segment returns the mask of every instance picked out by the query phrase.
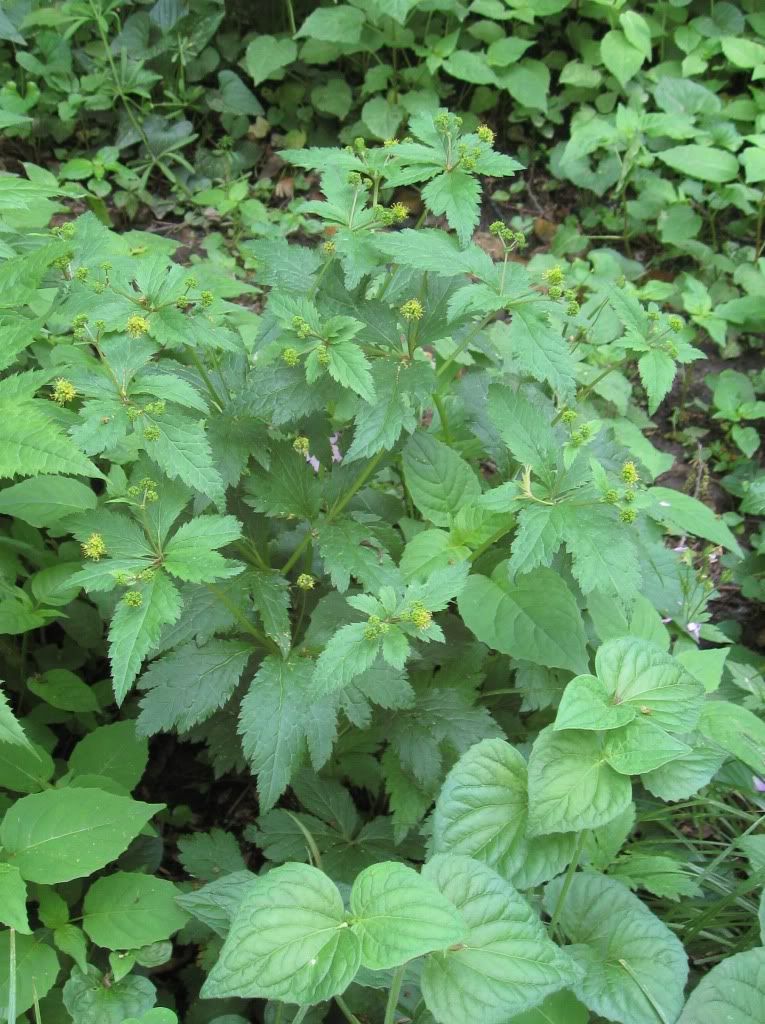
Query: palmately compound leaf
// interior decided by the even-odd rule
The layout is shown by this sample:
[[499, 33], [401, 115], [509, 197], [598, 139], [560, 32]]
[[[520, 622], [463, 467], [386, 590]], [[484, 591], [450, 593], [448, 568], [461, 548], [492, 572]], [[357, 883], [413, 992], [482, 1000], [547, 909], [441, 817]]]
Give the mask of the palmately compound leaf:
[[247, 891], [237, 912], [219, 958], [202, 988], [202, 998], [225, 998], [230, 996], [273, 999], [302, 1004], [316, 1003], [343, 992], [353, 979], [360, 965], [361, 943], [348, 924], [340, 894], [333, 882], [318, 869], [308, 865], [294, 863], [277, 867], [258, 879]]
[[765, 1018], [765, 946], [733, 955], [717, 964], [701, 981], [690, 997], [679, 1019], [678, 1024], [719, 1024], [730, 1021], [736, 1024], [760, 1024]]
[[135, 606], [128, 604], [123, 598], [113, 615], [109, 631], [109, 656], [111, 661], [114, 693], [117, 703], [121, 704], [138, 674], [144, 659], [159, 639], [163, 628], [177, 621], [181, 612], [181, 600], [177, 589], [167, 576], [158, 571], [153, 578], [142, 586], [140, 604]]
[[[562, 906], [560, 921], [564, 933], [574, 945], [566, 948], [582, 969], [581, 979], [572, 986], [575, 994], [592, 1012], [620, 1024], [657, 1024], [658, 1020], [675, 1021], [682, 1006], [684, 989], [688, 973], [687, 959], [681, 943], [665, 924], [620, 882], [590, 871], [574, 875]], [[544, 904], [548, 913], [553, 914], [561, 897], [562, 879], [555, 879], [546, 886]]]
[[462, 940], [465, 932], [465, 925], [456, 909], [434, 884], [403, 864], [392, 862], [373, 864], [360, 873], [353, 884], [350, 903], [352, 931], [360, 938], [362, 965], [373, 970], [392, 968], [433, 950], [443, 949]]
[[455, 948], [430, 954], [426, 959], [421, 980], [423, 998], [438, 1024], [464, 1024], [466, 1020], [480, 1021], [484, 1024], [497, 1024], [540, 1003], [548, 995], [572, 985], [579, 974], [568, 956], [550, 940], [537, 916], [512, 886], [486, 865], [465, 856], [438, 855], [425, 866], [422, 875], [435, 884], [460, 912], [468, 929], [464, 938]]
[[528, 803], [526, 762], [520, 753], [502, 738], [485, 739], [470, 748], [450, 771], [439, 794], [432, 820], [432, 849], [435, 854], [460, 854], [484, 862], [519, 889], [534, 887], [563, 871], [573, 855], [575, 839], [574, 833], [532, 837], [527, 835]]
[[5, 815], [0, 828], [0, 839], [7, 861], [16, 866], [25, 880], [49, 885], [87, 876], [99, 870], [122, 853], [153, 815], [164, 808], [162, 804], [148, 804], [91, 788], [47, 789], [18, 800]]
[[631, 803], [632, 791], [630, 779], [614, 770], [606, 761], [600, 736], [590, 732], [575, 730], [556, 732], [549, 726], [541, 732], [534, 743], [529, 760], [529, 831], [534, 835], [545, 835], [550, 833], [579, 831], [604, 825], [623, 811]]
[[313, 662], [296, 656], [286, 659], [276, 656], [269, 656], [263, 660], [241, 705], [239, 728], [244, 752], [258, 778], [257, 785], [261, 811], [269, 810], [286, 788], [294, 771], [300, 766], [307, 749], [315, 769], [320, 769], [330, 755], [336, 732], [336, 714], [331, 700], [321, 699], [312, 686]]

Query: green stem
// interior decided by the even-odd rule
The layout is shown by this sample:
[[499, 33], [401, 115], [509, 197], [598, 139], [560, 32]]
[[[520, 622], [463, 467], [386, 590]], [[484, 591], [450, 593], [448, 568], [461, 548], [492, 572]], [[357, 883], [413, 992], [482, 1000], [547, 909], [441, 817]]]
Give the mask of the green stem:
[[756, 239], [754, 261], [756, 263], [762, 252], [765, 243], [763, 240], [763, 224], [765, 220], [765, 192], [764, 192], [759, 204], [757, 220]]
[[292, 0], [285, 0], [290, 32], [293, 37], [297, 31]]
[[[354, 481], [348, 490], [332, 507], [329, 511], [325, 520], [328, 524], [343, 510], [373, 473], [386, 452], [382, 450], [370, 460]], [[304, 538], [296, 548], [281, 570], [282, 575], [287, 575], [297, 562], [313, 539], [310, 527]]]
[[452, 438], [450, 432], [447, 416], [443, 402], [439, 395], [433, 394], [433, 401], [439, 416], [443, 438], [445, 443], [452, 444]]
[[384, 1018], [384, 1024], [394, 1024], [394, 1019], [400, 993], [407, 964], [403, 964], [397, 968], [393, 975]]
[[8, 987], [7, 1020], [11, 1022], [15, 1022], [17, 1017], [17, 992], [16, 973], [17, 969], [16, 956], [15, 929], [11, 928], [9, 936], [9, 966]]
[[148, 152], [152, 152], [146, 135], [142, 126], [133, 114], [129, 101], [122, 87], [122, 83], [117, 71], [111, 52], [106, 31], [106, 26], [101, 11], [97, 9], [94, 0], [89, 0], [89, 4], [106, 56], [110, 69], [114, 84], [127, 115], [133, 126], [139, 134], [147, 148]]
[[440, 377], [451, 367], [454, 362], [462, 353], [476, 336], [494, 317], [495, 313], [488, 314], [480, 321], [475, 326], [473, 330], [462, 340], [454, 351], [438, 370], [436, 376]]
[[500, 528], [475, 550], [470, 556], [469, 561], [473, 563], [484, 553], [512, 529], [514, 525], [514, 522]]
[[206, 369], [193, 348], [189, 347], [187, 350], [196, 369], [198, 370], [213, 401], [217, 406], [219, 410], [223, 410], [224, 404], [214, 388], [208, 373]]
[[207, 588], [231, 613], [244, 631], [250, 635], [262, 646], [272, 654], [281, 656], [281, 652], [276, 643], [264, 634], [248, 620], [240, 608], [213, 585], [207, 584]]
[[310, 1009], [311, 1009], [311, 1005], [304, 1005], [298, 1009], [298, 1011], [290, 1024], [302, 1024], [302, 1023]]
[[351, 1011], [341, 996], [338, 995], [334, 997], [338, 1007], [349, 1024], [362, 1024], [359, 1020]]
[[572, 859], [568, 867], [560, 893], [550, 921], [549, 930], [550, 935], [554, 936], [556, 933], [560, 917], [564, 908], [566, 899], [580, 860], [586, 835], [586, 831], [582, 831], [578, 835]]

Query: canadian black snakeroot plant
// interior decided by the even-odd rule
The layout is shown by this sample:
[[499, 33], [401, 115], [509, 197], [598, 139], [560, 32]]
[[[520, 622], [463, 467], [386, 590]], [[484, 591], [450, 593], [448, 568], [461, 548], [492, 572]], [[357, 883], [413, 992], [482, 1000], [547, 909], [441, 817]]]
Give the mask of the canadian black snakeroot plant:
[[[63, 1005], [76, 1024], [98, 1019], [108, 996], [125, 1016], [150, 1011], [157, 993], [144, 972], [170, 959], [170, 936], [204, 946], [204, 998], [270, 1000], [269, 1019], [316, 1019], [333, 999], [350, 1022], [369, 1004], [386, 1024], [406, 1013], [414, 1020], [508, 1022], [540, 1005], [548, 1020], [585, 1020], [587, 1011], [624, 1024], [674, 1023], [683, 1005], [688, 960], [679, 939], [629, 888], [677, 896], [699, 891], [675, 859], [620, 851], [635, 828], [636, 802], [686, 800], [713, 779], [729, 756], [760, 773], [765, 727], [751, 711], [721, 698], [722, 660], [696, 650], [692, 632], [720, 640], [701, 606], [691, 628], [684, 601], [688, 568], [665, 543], [663, 527], [739, 551], [728, 528], [697, 500], [652, 484], [658, 454], [638, 429], [645, 416], [629, 395], [638, 378], [654, 411], [672, 384], [676, 364], [698, 357], [682, 321], [640, 304], [633, 290], [593, 274], [585, 279], [547, 259], [525, 266], [511, 258], [525, 239], [497, 221], [490, 229], [503, 245], [497, 261], [471, 240], [480, 211], [480, 175], [509, 176], [519, 165], [494, 150], [489, 130], [463, 135], [459, 119], [443, 111], [411, 118], [411, 138], [375, 149], [309, 150], [290, 156], [321, 171], [324, 198], [306, 209], [330, 229], [331, 242], [315, 250], [273, 239], [250, 243], [267, 299], [260, 317], [229, 300], [250, 288], [201, 264], [183, 269], [151, 236], [115, 236], [89, 214], [36, 239], [2, 268], [21, 287], [10, 314], [0, 394], [4, 477], [0, 513], [14, 517], [1, 610], [6, 633], [61, 639], [62, 670], [22, 643], [8, 687], [19, 715], [0, 702], [0, 734], [17, 767], [1, 781], [13, 793], [0, 826], [0, 919], [14, 931], [17, 961], [29, 964], [14, 992], [21, 1013], [45, 996], [64, 969]], [[180, 839], [180, 862], [201, 887], [179, 891], [140, 844], [114, 863], [163, 807], [131, 798], [147, 763], [147, 737], [171, 732], [202, 747], [216, 776], [248, 768], [256, 777], [260, 815], [244, 836], [270, 865], [258, 878], [248, 869], [234, 836], [220, 831]], [[78, 678], [76, 641], [101, 654], [100, 618], [108, 624], [109, 685], [90, 686]], [[412, 183], [443, 227], [411, 226], [388, 197]], [[706, 987], [745, 969], [736, 955], [708, 975]], [[64, 755], [51, 724], [86, 732]], [[373, 809], [364, 823], [345, 783]], [[702, 1022], [695, 995], [679, 1020]], [[763, 950], [739, 955], [762, 971]], [[11, 947], [0, 935], [0, 964]]]

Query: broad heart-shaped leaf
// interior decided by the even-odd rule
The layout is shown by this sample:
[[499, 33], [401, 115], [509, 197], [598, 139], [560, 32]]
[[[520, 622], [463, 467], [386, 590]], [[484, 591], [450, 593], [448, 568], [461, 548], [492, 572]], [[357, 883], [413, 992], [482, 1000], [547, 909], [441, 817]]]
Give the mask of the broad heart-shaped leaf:
[[637, 718], [632, 722], [620, 729], [609, 732], [605, 737], [603, 749], [604, 755], [610, 766], [623, 775], [641, 774], [661, 767], [679, 757], [691, 752], [691, 748], [685, 743], [648, 719]]
[[[657, 1024], [658, 1020], [675, 1022], [680, 1011], [688, 970], [686, 955], [680, 942], [665, 924], [620, 882], [587, 870], [574, 876], [563, 905], [560, 920], [563, 931], [574, 945], [565, 948], [583, 970], [582, 978], [572, 986], [576, 996], [596, 1014], [621, 1024]], [[562, 879], [555, 879], [546, 886], [544, 905], [549, 914], [553, 913], [560, 899]]]
[[148, 1020], [143, 1015], [151, 1011], [156, 1001], [156, 988], [149, 979], [132, 973], [117, 981], [103, 977], [96, 967], [87, 964], [87, 974], [78, 967], [73, 968], [71, 976], [64, 986], [63, 995], [64, 1004], [71, 1018], [79, 1024], [120, 1024], [139, 1015], [141, 1022]]
[[[35, 935], [17, 934], [15, 938], [16, 958], [16, 1007], [18, 1015], [22, 1015], [33, 1006], [35, 1000], [42, 999], [53, 986], [59, 973], [59, 963], [57, 954], [48, 943], [42, 940], [43, 931]], [[6, 1022], [9, 991], [10, 931], [4, 929], [0, 934], [0, 1019]]]
[[645, 58], [643, 53], [629, 42], [624, 33], [619, 30], [611, 30], [603, 37], [600, 47], [601, 58], [606, 67], [619, 82], [622, 87], [637, 73], [643, 63]]
[[177, 891], [172, 882], [140, 873], [118, 872], [112, 875], [98, 879], [89, 889], [84, 902], [83, 928], [93, 942], [102, 947], [112, 950], [136, 949], [168, 938], [182, 927], [188, 918], [176, 902]]
[[588, 667], [584, 629], [581, 613], [572, 594], [560, 576], [551, 569], [540, 568], [516, 578], [515, 582], [510, 582], [507, 562], [503, 562], [495, 569], [492, 580], [480, 575], [471, 575], [458, 599], [459, 612], [465, 623], [478, 639], [499, 652], [553, 668], [565, 668], [575, 672], [586, 672]]
[[138, 674], [144, 659], [151, 649], [158, 641], [163, 627], [174, 622], [179, 618], [181, 610], [181, 598], [175, 586], [162, 572], [157, 572], [152, 580], [143, 585], [141, 591], [142, 603], [137, 607], [128, 605], [125, 601], [121, 601], [113, 615], [109, 631], [109, 656], [111, 661], [114, 693], [117, 703], [121, 704]]
[[686, 1024], [761, 1024], [765, 1017], [765, 947], [759, 947], [730, 957], [717, 964], [701, 981], [690, 997], [677, 1023]]
[[261, 877], [247, 890], [216, 963], [202, 988], [202, 998], [224, 998], [230, 996], [273, 999], [302, 1004], [317, 1003], [343, 992], [353, 979], [360, 965], [361, 943], [349, 926], [340, 894], [333, 882], [318, 869], [308, 865], [293, 863], [277, 867]]
[[517, 750], [500, 737], [484, 740], [470, 748], [451, 769], [439, 794], [432, 820], [432, 852], [438, 855], [443, 853], [465, 855], [484, 862], [519, 889], [532, 888], [562, 872], [574, 854], [575, 838], [573, 833], [534, 837], [527, 836], [528, 803], [526, 762]]
[[632, 791], [630, 779], [617, 772], [607, 764], [599, 735], [583, 731], [571, 730], [556, 732], [549, 726], [539, 734], [532, 748], [528, 771], [529, 809], [529, 832], [534, 835], [545, 835], [550, 833], [579, 831], [604, 825], [625, 810], [631, 801]]
[[297, 44], [289, 38], [278, 38], [268, 35], [259, 35], [248, 44], [243, 64], [256, 85], [269, 78], [281, 78], [283, 69], [293, 62], [297, 55]]
[[567, 955], [550, 941], [537, 916], [512, 886], [486, 865], [465, 856], [438, 855], [426, 864], [422, 874], [435, 884], [460, 912], [468, 929], [463, 942], [455, 949], [430, 954], [426, 959], [421, 978], [422, 993], [427, 1007], [440, 1024], [462, 1024], [466, 1021], [479, 1021], [483, 1024], [497, 1024], [540, 1003], [547, 996], [572, 984], [578, 975]]
[[353, 885], [350, 902], [352, 929], [361, 942], [361, 962], [365, 967], [375, 970], [395, 967], [433, 950], [443, 949], [462, 940], [465, 932], [465, 925], [456, 909], [435, 885], [407, 866], [394, 862], [383, 862], [369, 866], [358, 875]]
[[51, 789], [20, 799], [7, 811], [0, 827], [0, 840], [8, 862], [16, 866], [25, 880], [47, 884], [53, 884], [87, 876], [100, 869], [121, 854], [154, 814], [163, 809], [164, 805], [144, 803], [91, 788]]
[[578, 729], [598, 731], [616, 729], [629, 723], [637, 714], [636, 708], [627, 704], [614, 704], [610, 694], [601, 680], [591, 675], [580, 675], [571, 680], [565, 688], [558, 710], [554, 726], [555, 730]]
[[418, 432], [406, 444], [403, 454], [404, 477], [413, 501], [423, 516], [437, 526], [448, 526], [452, 517], [463, 507], [478, 498], [481, 492], [479, 481], [472, 469], [454, 450], [426, 433]]
[[27, 892], [25, 883], [15, 865], [0, 862], [0, 923], [25, 934], [31, 934], [27, 916], [26, 905]]
[[597, 650], [595, 662], [596, 674], [603, 684], [613, 705], [633, 707], [637, 713], [650, 718], [652, 723], [673, 732], [687, 732], [695, 728], [705, 695], [703, 685], [688, 673], [682, 664], [647, 641], [636, 637], [608, 640]]

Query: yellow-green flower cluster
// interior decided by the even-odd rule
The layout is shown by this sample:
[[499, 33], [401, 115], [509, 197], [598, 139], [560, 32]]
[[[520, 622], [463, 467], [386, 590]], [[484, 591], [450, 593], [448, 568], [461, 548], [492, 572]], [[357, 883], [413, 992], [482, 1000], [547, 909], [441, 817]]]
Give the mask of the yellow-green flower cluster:
[[424, 315], [424, 308], [421, 302], [417, 298], [412, 298], [403, 303], [399, 311], [402, 317], [408, 321], [419, 321]]
[[93, 532], [81, 546], [81, 549], [85, 557], [94, 561], [98, 561], [106, 554], [107, 550], [106, 544], [102, 535], [97, 532]]

